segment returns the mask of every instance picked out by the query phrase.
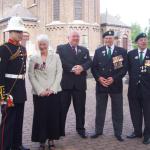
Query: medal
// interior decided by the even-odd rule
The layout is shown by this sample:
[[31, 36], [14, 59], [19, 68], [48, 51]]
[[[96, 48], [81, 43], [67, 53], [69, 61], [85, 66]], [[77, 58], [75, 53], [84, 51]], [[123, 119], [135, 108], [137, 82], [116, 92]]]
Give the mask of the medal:
[[145, 65], [146, 67], [150, 67], [150, 60], [145, 60]]
[[122, 56], [123, 55], [118, 55], [120, 56], [116, 56], [111, 59], [113, 59], [114, 69], [118, 69], [123, 67], [123, 60], [124, 60]]
[[10, 95], [6, 94], [0, 99], [0, 105], [7, 105], [7, 107], [14, 107], [13, 96], [9, 94]]

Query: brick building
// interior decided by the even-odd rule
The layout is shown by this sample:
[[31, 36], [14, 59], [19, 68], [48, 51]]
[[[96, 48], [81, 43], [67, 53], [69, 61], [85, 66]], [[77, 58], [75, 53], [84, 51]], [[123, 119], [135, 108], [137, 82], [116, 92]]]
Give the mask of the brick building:
[[[8, 1], [0, 0], [1, 15], [0, 24], [0, 42], [2, 43], [7, 39], [8, 35], [3, 33], [2, 31], [7, 25], [8, 21], [11, 16], [19, 16], [23, 18], [25, 25], [29, 31], [29, 35], [25, 35], [23, 43], [31, 49], [35, 49], [36, 36], [41, 33], [47, 33], [50, 39], [51, 46], [55, 49], [58, 44], [62, 44], [67, 42], [67, 36], [71, 30], [79, 30], [81, 37], [81, 44], [89, 48], [91, 52], [94, 51], [97, 46], [100, 42], [100, 23], [99, 25], [100, 19], [100, 0], [63, 0], [14, 0], [10, 4]], [[19, 2], [21, 4], [15, 4]]]
[[107, 12], [102, 14], [101, 15], [101, 23], [100, 21], [101, 27], [101, 44], [103, 43], [102, 36], [103, 33], [108, 30], [114, 30], [115, 32], [115, 39], [116, 45], [123, 47], [126, 49], [130, 50], [132, 48], [131, 33], [131, 27], [127, 25], [119, 19], [121, 18], [117, 16], [113, 16], [107, 13]]

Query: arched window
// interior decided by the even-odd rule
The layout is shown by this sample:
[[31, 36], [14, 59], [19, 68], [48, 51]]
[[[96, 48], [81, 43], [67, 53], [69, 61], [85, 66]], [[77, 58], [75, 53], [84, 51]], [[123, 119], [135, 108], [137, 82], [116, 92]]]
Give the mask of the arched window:
[[53, 0], [53, 20], [56, 21], [60, 20], [60, 0]]
[[123, 40], [122, 38], [123, 42], [123, 48], [128, 49], [128, 37], [125, 33], [123, 36]]
[[82, 20], [83, 18], [83, 0], [74, 0], [74, 14], [75, 12], [74, 16], [75, 20]]

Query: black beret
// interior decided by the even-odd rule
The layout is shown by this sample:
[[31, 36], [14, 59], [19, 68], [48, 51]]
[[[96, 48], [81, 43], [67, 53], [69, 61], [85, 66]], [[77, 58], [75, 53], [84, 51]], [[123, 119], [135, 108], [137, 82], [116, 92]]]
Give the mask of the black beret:
[[108, 31], [103, 34], [103, 38], [105, 38], [105, 36], [114, 36], [114, 31], [110, 30], [111, 31]]
[[146, 33], [141, 33], [138, 35], [137, 36], [135, 39], [135, 43], [136, 42], [141, 38], [147, 38], [147, 37]]

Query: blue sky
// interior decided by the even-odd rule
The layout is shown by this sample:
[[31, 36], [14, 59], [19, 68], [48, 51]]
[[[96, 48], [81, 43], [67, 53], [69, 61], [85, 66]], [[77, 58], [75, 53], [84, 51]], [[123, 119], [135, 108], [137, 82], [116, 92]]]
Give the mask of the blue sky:
[[106, 8], [108, 12], [108, 13], [114, 15], [120, 16], [122, 21], [123, 21], [129, 25], [130, 25], [135, 22], [139, 24], [144, 28], [149, 25], [150, 13], [150, 0], [117, 0], [100, 0], [101, 5], [101, 12], [106, 12]]

